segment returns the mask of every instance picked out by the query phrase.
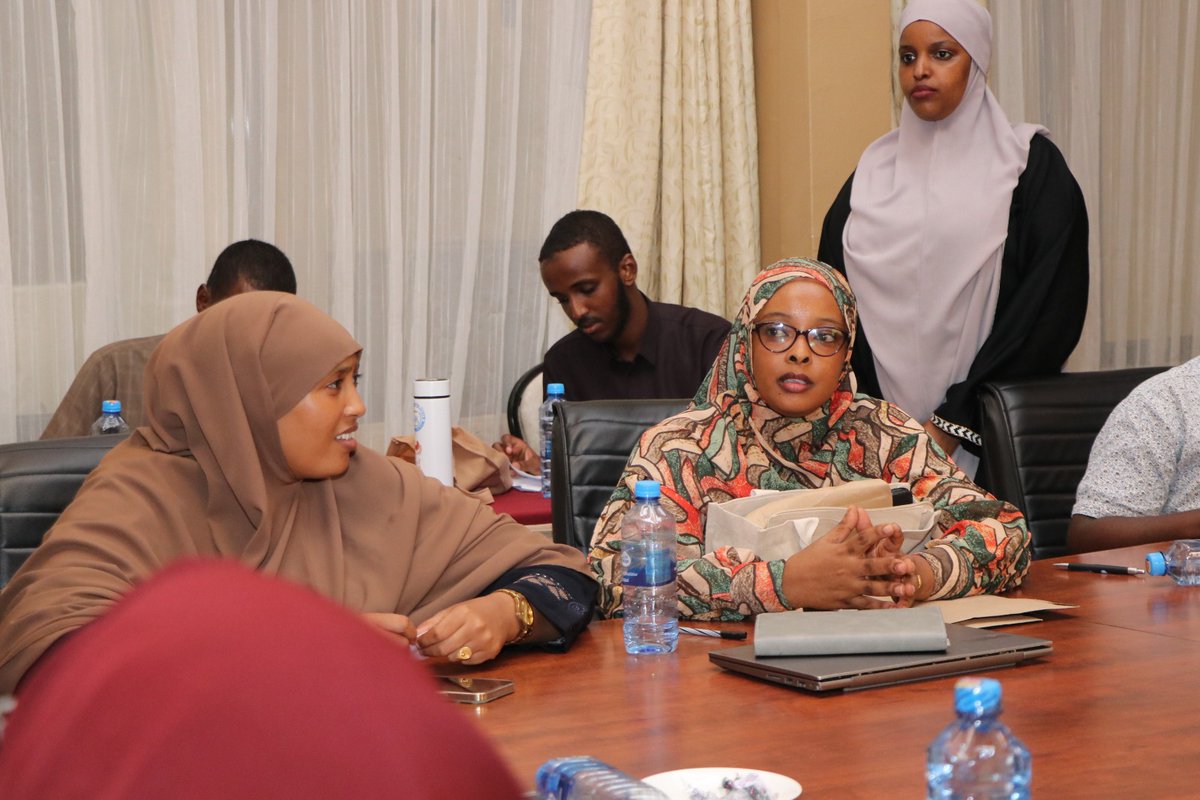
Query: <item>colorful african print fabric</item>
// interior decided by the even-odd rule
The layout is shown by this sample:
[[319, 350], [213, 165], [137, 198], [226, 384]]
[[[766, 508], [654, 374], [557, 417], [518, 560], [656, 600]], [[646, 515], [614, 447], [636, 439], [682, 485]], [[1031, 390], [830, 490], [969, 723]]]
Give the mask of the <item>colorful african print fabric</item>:
[[[908, 485], [915, 501], [928, 501], [936, 508], [939, 534], [920, 555], [928, 560], [937, 583], [932, 599], [1000, 592], [1018, 585], [1030, 561], [1030, 537], [1020, 511], [974, 485], [928, 436], [918, 421], [889, 402], [855, 393], [855, 379], [849, 367], [857, 321], [854, 297], [843, 276], [820, 262], [798, 259], [778, 262], [757, 275], [709, 375], [689, 408], [653, 427], [642, 436], [617, 487], [598, 520], [588, 560], [602, 586], [601, 609], [606, 617], [621, 612], [621, 519], [632, 504], [635, 481], [652, 478], [662, 484], [662, 503], [677, 520], [679, 610], [682, 617], [733, 620], [760, 613], [792, 609], [782, 592], [783, 560], [764, 561], [745, 549], [724, 548], [709, 553], [704, 546], [708, 505], [747, 496], [755, 489], [815, 488], [872, 478]], [[849, 342], [840, 385], [824, 405], [805, 418], [782, 417], [760, 399], [751, 374], [751, 323], [778, 289], [792, 280], [816, 280], [832, 292], [845, 320]]]

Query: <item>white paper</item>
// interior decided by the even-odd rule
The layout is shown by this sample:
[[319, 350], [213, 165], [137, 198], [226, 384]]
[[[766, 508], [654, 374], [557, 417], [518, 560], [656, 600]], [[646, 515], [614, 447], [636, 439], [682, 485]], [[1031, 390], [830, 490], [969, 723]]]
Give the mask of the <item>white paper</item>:
[[1034, 598], [1014, 598], [992, 595], [977, 595], [969, 597], [946, 600], [930, 601], [929, 605], [937, 606], [941, 611], [945, 622], [950, 623], [963, 622], [967, 620], [1010, 616], [1015, 615], [1026, 615], [1040, 611], [1067, 609], [1078, 607]]
[[512, 488], [519, 491], [533, 493], [542, 491], [541, 477], [527, 473], [513, 466], [512, 469], [513, 483]]

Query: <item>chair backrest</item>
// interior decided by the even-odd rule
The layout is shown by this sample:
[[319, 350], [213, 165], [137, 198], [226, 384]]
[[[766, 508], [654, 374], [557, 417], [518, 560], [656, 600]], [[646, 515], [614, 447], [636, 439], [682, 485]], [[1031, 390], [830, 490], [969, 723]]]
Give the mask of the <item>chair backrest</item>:
[[542, 377], [543, 365], [539, 363], [522, 374], [514, 384], [507, 399], [507, 418], [509, 433], [523, 439], [536, 449], [537, 443], [534, 439], [540, 435], [538, 428], [538, 410], [544, 398], [544, 390]]
[[1079, 482], [1085, 472], [1092, 444], [1114, 407], [1144, 380], [1164, 370], [1164, 366], [1096, 372], [1067, 373], [1049, 377], [984, 384], [980, 396], [984, 447], [981, 466], [986, 471], [988, 488], [998, 497], [1013, 503], [1024, 512], [1032, 535], [1034, 559], [1065, 555], [1067, 532]]
[[75, 496], [84, 479], [113, 446], [128, 437], [113, 435], [57, 439], [4, 445], [0, 447], [0, 587], [5, 584], [41, 542], [44, 535]]
[[610, 400], [560, 403], [556, 406], [552, 445], [551, 477], [553, 537], [556, 542], [569, 544], [587, 552], [596, 522], [621, 477], [629, 457], [642, 434], [650, 427], [684, 409], [691, 398], [645, 400]]

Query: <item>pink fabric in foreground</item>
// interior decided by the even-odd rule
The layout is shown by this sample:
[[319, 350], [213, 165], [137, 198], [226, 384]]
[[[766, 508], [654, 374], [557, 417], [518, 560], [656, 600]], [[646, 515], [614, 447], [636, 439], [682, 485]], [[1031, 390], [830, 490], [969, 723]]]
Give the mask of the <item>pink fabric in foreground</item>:
[[10, 800], [41, 798], [404, 798], [521, 797], [515, 781], [494, 750], [461, 712], [437, 694], [431, 677], [402, 644], [391, 641], [352, 614], [308, 590], [225, 561], [191, 561], [174, 566], [132, 591], [104, 616], [58, 644], [23, 680], [0, 747], [0, 797]]

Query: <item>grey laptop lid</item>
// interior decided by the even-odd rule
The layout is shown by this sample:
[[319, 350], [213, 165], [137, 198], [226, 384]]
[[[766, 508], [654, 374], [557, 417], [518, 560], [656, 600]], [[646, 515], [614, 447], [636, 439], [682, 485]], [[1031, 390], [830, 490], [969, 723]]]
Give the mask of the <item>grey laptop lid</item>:
[[945, 652], [923, 652], [882, 654], [755, 658], [753, 645], [712, 651], [708, 655], [712, 662], [723, 668], [784, 685], [818, 691], [866, 688], [1008, 666], [1049, 654], [1053, 644], [1047, 640], [1012, 634], [992, 629], [979, 629], [957, 624], [947, 624], [946, 631], [951, 644]]

